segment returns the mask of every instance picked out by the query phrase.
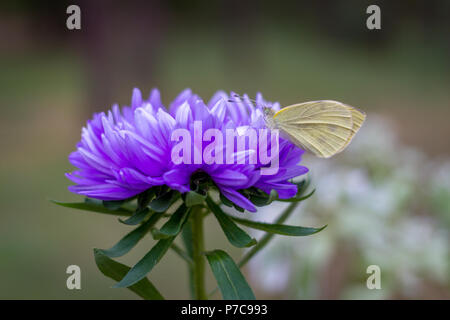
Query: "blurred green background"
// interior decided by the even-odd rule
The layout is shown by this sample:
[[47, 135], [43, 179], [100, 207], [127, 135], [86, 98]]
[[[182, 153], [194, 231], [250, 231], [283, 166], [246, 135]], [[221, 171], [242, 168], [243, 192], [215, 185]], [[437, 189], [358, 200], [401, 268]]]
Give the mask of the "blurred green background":
[[[112, 299], [135, 298], [134, 294], [122, 289], [111, 289], [113, 281], [104, 277], [95, 266], [92, 247], [108, 248], [130, 230], [112, 217], [61, 208], [51, 204], [48, 199], [75, 201], [81, 198], [67, 191], [68, 182], [63, 173], [73, 170], [66, 158], [80, 138], [81, 128], [94, 111], [107, 110], [113, 103], [128, 104], [133, 86], [145, 92], [156, 86], [161, 90], [164, 104], [170, 102], [182, 89], [189, 87], [207, 100], [217, 90], [231, 90], [253, 96], [259, 91], [268, 99], [285, 105], [315, 99], [334, 99], [359, 107], [369, 114], [381, 114], [391, 124], [402, 143], [421, 150], [433, 159], [449, 157], [450, 153], [450, 108], [450, 2], [446, 1], [295, 1], [283, 2], [245, 1], [105, 1], [3, 1], [0, 7], [0, 128], [1, 138], [0, 179], [0, 270], [3, 277], [0, 286], [0, 299]], [[170, 251], [149, 277], [166, 297], [188, 298], [187, 271], [174, 254]], [[207, 248], [225, 248], [237, 258], [242, 253], [229, 246], [213, 218], [207, 220]], [[67, 290], [65, 269], [72, 264], [80, 265], [82, 272], [82, 290]], [[382, 29], [371, 31], [366, 28], [366, 8], [370, 3], [381, 6]], [[66, 29], [66, 7], [74, 2], [81, 7], [81, 30]], [[129, 254], [119, 261], [133, 265], [150, 247], [152, 240], [148, 236]], [[448, 297], [448, 282], [436, 297]], [[208, 273], [208, 288], [212, 289], [216, 283]], [[325, 297], [340, 298], [339, 292]], [[308, 157], [306, 164], [316, 161]]]

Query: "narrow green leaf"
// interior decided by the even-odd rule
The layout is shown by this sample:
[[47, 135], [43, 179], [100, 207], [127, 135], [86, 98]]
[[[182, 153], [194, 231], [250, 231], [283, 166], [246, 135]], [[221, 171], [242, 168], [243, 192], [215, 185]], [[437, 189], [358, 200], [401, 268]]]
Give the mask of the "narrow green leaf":
[[[240, 268], [245, 265], [252, 257], [263, 249], [270, 241], [274, 237], [274, 233], [266, 233], [258, 242], [256, 245], [246, 252], [244, 256], [238, 264]], [[285, 222], [292, 213], [293, 213], [300, 203], [301, 202], [291, 202], [288, 206], [275, 221], [275, 224], [281, 224]]]
[[229, 207], [233, 207], [233, 202], [231, 201], [227, 198], [221, 193], [220, 194], [220, 199], [223, 204]]
[[[97, 266], [102, 273], [106, 276], [118, 282], [130, 269], [129, 267], [125, 265], [115, 261], [104, 255], [100, 249], [94, 249], [94, 255]], [[147, 300], [164, 300], [163, 296], [160, 293], [156, 288], [147, 278], [144, 278], [139, 281], [133, 285], [128, 288], [139, 296]]]
[[298, 189], [298, 194], [303, 193], [307, 189], [310, 184], [311, 181], [308, 176], [307, 178], [304, 179], [298, 182], [291, 182], [297, 185]]
[[165, 212], [175, 201], [178, 198], [179, 194], [172, 190], [169, 191], [156, 198], [149, 203], [149, 205], [151, 209], [157, 212]]
[[146, 208], [149, 204], [151, 200], [155, 197], [155, 188], [151, 188], [143, 192], [138, 195], [137, 200], [138, 208], [141, 209]]
[[268, 203], [269, 198], [267, 195], [266, 197], [257, 195], [251, 195], [249, 199], [255, 206], [259, 207], [266, 206]]
[[188, 255], [192, 258], [193, 254], [192, 229], [192, 222], [189, 220], [187, 220], [182, 230], [182, 238], [185, 249]]
[[[171, 237], [159, 240], [145, 256], [134, 266], [131, 269], [120, 282], [113, 286], [115, 287], [128, 287], [134, 284], [146, 276], [161, 259], [167, 251], [171, 246], [177, 234]], [[162, 230], [168, 224], [170, 223], [170, 220], [163, 225]], [[182, 224], [181, 230], [183, 226]]]
[[299, 202], [307, 199], [313, 195], [315, 191], [315, 189], [313, 189], [310, 193], [304, 196], [297, 196], [292, 198], [286, 199], [277, 199], [277, 201], [284, 202]]
[[121, 208], [114, 210], [109, 209], [102, 205], [101, 201], [97, 203], [98, 202], [62, 202], [54, 200], [49, 200], [58, 205], [69, 208], [100, 213], [113, 215], [120, 216], [131, 216], [133, 212], [127, 209]]
[[185, 203], [187, 207], [191, 207], [195, 205], [198, 205], [203, 204], [204, 201], [206, 197], [206, 195], [202, 195], [194, 191], [190, 191], [186, 194]]
[[190, 268], [193, 264], [193, 260], [192, 259], [187, 252], [186, 252], [181, 248], [174, 243], [172, 243], [171, 248], [177, 255], [187, 262], [187, 263]]
[[160, 230], [154, 230], [153, 235], [154, 239], [159, 239], [171, 237], [177, 235], [181, 230], [181, 228], [184, 224], [189, 215], [190, 209], [183, 203], [172, 215], [170, 218], [163, 226]]
[[136, 225], [140, 223], [146, 218], [150, 211], [148, 208], [145, 208], [141, 209], [136, 209], [132, 216], [125, 220], [119, 219], [120, 222], [127, 225]]
[[279, 224], [273, 224], [253, 221], [236, 217], [232, 217], [230, 216], [233, 220], [240, 224], [244, 225], [248, 227], [272, 233], [283, 235], [292, 236], [306, 236], [314, 234], [324, 229], [326, 225], [320, 228], [304, 227]]
[[104, 200], [102, 202], [103, 206], [104, 206], [108, 209], [112, 210], [116, 210], [120, 208], [124, 203], [126, 201], [122, 200], [112, 200], [108, 201]]
[[93, 198], [89, 198], [88, 197], [84, 198], [84, 200], [85, 203], [99, 206], [103, 206], [103, 200]]
[[145, 235], [149, 231], [153, 224], [151, 220], [149, 219], [137, 228], [130, 232], [115, 245], [109, 249], [105, 250], [100, 250], [103, 254], [111, 258], [123, 256], [131, 250]]
[[244, 247], [248, 247], [256, 244], [256, 240], [252, 238], [243, 230], [236, 225], [229, 216], [225, 214], [222, 210], [211, 198], [207, 197], [206, 202], [208, 206], [216, 217], [221, 227], [231, 244], [235, 246], [240, 248]]
[[268, 194], [260, 190], [257, 191], [259, 192], [250, 192], [249, 195], [249, 200], [256, 206], [261, 207], [266, 206], [272, 203], [273, 201], [278, 199], [278, 194], [276, 190], [272, 189], [270, 193], [271, 194]]
[[255, 298], [254, 294], [241, 272], [230, 256], [225, 252], [221, 250], [214, 250], [214, 251], [206, 253], [206, 256], [223, 297], [226, 300], [254, 300]]
[[159, 240], [145, 256], [134, 266], [130, 270], [121, 281], [114, 285], [115, 288], [127, 287], [131, 286], [139, 281], [145, 277], [161, 259], [170, 247], [175, 237], [169, 237], [171, 238], [163, 239]]
[[125, 220], [122, 220], [118, 219], [123, 223], [129, 225], [136, 225], [144, 221], [150, 211], [148, 207], [148, 206], [150, 202], [155, 196], [155, 188], [151, 188], [141, 193], [137, 196], [137, 204], [138, 204], [136, 209], [131, 217]]
[[292, 182], [297, 185], [298, 190], [297, 191], [297, 195], [295, 196], [299, 197], [303, 196], [307, 190], [310, 185], [311, 181], [309, 177], [308, 177], [298, 182]]

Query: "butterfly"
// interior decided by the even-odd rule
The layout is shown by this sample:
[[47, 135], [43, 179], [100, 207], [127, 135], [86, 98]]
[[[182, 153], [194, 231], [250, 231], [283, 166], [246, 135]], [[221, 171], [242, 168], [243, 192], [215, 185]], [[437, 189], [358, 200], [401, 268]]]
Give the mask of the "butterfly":
[[317, 156], [323, 158], [328, 158], [344, 150], [349, 144], [362, 125], [367, 115], [362, 111], [350, 106], [337, 101], [327, 100], [320, 100], [291, 105], [284, 108], [276, 112], [272, 109], [267, 107], [263, 107], [265, 123], [268, 128], [280, 130], [281, 134], [298, 147], [311, 152]]

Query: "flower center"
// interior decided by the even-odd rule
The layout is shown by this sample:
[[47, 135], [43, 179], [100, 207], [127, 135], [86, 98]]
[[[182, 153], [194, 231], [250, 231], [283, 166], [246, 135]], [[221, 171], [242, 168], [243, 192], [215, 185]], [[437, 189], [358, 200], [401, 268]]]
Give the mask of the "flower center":
[[212, 180], [208, 174], [205, 171], [201, 170], [197, 170], [191, 175], [190, 180], [190, 189], [200, 194], [205, 195], [208, 189], [212, 182]]

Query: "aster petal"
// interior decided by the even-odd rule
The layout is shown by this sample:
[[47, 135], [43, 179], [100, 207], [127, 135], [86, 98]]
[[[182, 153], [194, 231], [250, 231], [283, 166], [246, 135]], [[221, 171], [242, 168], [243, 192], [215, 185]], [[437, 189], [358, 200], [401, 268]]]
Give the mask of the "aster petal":
[[149, 182], [146, 176], [140, 173], [136, 170], [131, 168], [123, 168], [118, 171], [118, 173], [116, 177], [117, 181], [125, 185], [127, 185], [133, 188], [134, 189], [138, 189], [145, 190], [151, 187], [152, 186]]
[[87, 178], [73, 172], [74, 173], [66, 173], [65, 176], [73, 182], [80, 185], [88, 185], [97, 184], [101, 183], [101, 180], [91, 179], [93, 178]]
[[158, 121], [161, 133], [166, 139], [170, 139], [171, 133], [174, 128], [176, 124], [176, 122], [174, 118], [168, 113], [163, 110], [164, 109], [159, 109], [157, 113], [156, 117]]
[[131, 103], [131, 106], [133, 110], [142, 105], [143, 99], [142, 101], [142, 96], [141, 92], [138, 88], [134, 88], [133, 91]]
[[268, 183], [274, 183], [288, 180], [305, 174], [309, 171], [307, 167], [301, 166], [294, 166], [296, 167], [291, 167], [281, 168], [278, 174], [271, 176], [269, 175], [260, 177], [266, 177], [268, 178], [262, 180]]
[[83, 186], [69, 186], [69, 191], [92, 198], [95, 198], [103, 200], [120, 200], [129, 198], [139, 193], [139, 190], [132, 190], [123, 188], [110, 184], [98, 184], [94, 188], [90, 188]]
[[216, 118], [219, 123], [221, 123], [224, 121], [226, 113], [226, 101], [222, 98], [220, 98], [211, 108], [211, 112]]
[[192, 93], [191, 89], [187, 88], [181, 92], [169, 106], [170, 114], [175, 115], [177, 110], [181, 105], [183, 103], [191, 98], [192, 94]]
[[242, 173], [240, 172], [228, 169], [224, 169], [226, 170], [221, 170], [210, 174], [211, 178], [218, 184], [224, 186], [240, 186], [245, 185], [248, 181], [248, 177]]
[[297, 193], [298, 190], [297, 185], [291, 183], [285, 182], [287, 183], [265, 183], [259, 182], [254, 185], [270, 195], [271, 190], [274, 189], [276, 190], [280, 199], [288, 199], [294, 197]]
[[144, 147], [146, 148], [146, 153], [154, 159], [159, 159], [159, 157], [164, 155], [165, 153], [163, 149], [157, 145], [151, 143], [135, 133], [131, 131], [125, 130], [121, 130], [120, 133], [124, 135], [124, 139], [127, 135], [128, 136], [132, 138], [138, 142]]
[[87, 150], [82, 148], [78, 148], [78, 151], [86, 162], [94, 168], [98, 170], [99, 171], [104, 172], [106, 173], [110, 171], [110, 167], [108, 162], [92, 153]]
[[191, 189], [189, 187], [190, 181], [190, 177], [193, 171], [188, 168], [184, 167], [183, 168], [179, 167], [180, 168], [173, 169], [165, 173], [163, 176], [165, 183], [171, 187], [181, 192], [187, 192]]
[[240, 207], [247, 210], [251, 212], [256, 212], [256, 207], [251, 203], [252, 202], [235, 190], [231, 188], [227, 188], [221, 187], [223, 188], [220, 188], [221, 193], [228, 199]]
[[102, 134], [103, 149], [105, 154], [110, 158], [112, 162], [113, 162], [119, 166], [124, 162], [122, 158], [117, 154], [112, 145], [110, 141], [106, 138], [105, 134]]
[[75, 151], [71, 153], [68, 158], [70, 163], [74, 166], [81, 169], [90, 169], [91, 167], [84, 159], [78, 151]]
[[156, 111], [160, 108], [164, 108], [164, 105], [162, 104], [159, 90], [157, 88], [153, 88], [150, 93], [148, 101], [152, 106], [154, 111]]
[[187, 128], [189, 127], [189, 123], [191, 123], [193, 118], [192, 116], [192, 112], [188, 103], [184, 102], [178, 109], [176, 112], [176, 117], [175, 117], [177, 125], [182, 128]]
[[212, 109], [217, 103], [220, 99], [221, 100], [227, 101], [229, 98], [225, 91], [217, 91], [212, 97], [208, 103], [208, 108]]

